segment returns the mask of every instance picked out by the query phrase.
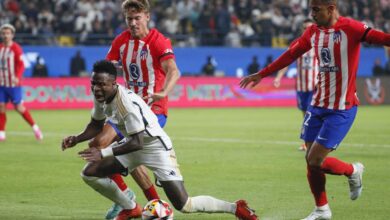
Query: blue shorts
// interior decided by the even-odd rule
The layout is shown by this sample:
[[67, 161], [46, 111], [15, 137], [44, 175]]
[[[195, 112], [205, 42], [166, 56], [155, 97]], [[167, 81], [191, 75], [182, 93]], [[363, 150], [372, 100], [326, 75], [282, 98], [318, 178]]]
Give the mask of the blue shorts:
[[356, 115], [357, 111], [357, 106], [352, 107], [351, 109], [345, 110], [334, 110], [310, 106], [307, 111], [305, 115], [304, 120], [302, 127], [301, 138], [306, 142], [317, 142], [329, 149], [336, 149], [344, 138], [348, 132], [352, 125]]
[[297, 91], [296, 98], [297, 96], [297, 106], [300, 110], [305, 112], [305, 110], [306, 112], [311, 103], [313, 94], [313, 91], [307, 92], [303, 92]]
[[0, 103], [7, 103], [10, 101], [15, 105], [20, 104], [22, 101], [22, 87], [8, 87], [0, 86]]
[[[156, 115], [158, 119], [158, 121], [161, 127], [163, 128], [165, 125], [167, 120], [167, 116], [166, 116], [163, 114], [159, 114], [157, 115]], [[111, 122], [112, 121], [107, 121], [107, 123], [111, 125], [111, 126], [116, 132], [119, 138], [122, 139], [124, 138], [124, 136], [116, 126], [116, 125]]]

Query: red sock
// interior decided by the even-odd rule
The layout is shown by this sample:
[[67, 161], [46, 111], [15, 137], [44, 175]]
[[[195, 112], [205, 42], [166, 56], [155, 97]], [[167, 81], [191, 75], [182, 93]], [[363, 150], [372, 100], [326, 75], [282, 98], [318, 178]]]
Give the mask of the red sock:
[[25, 120], [26, 121], [31, 125], [29, 126], [33, 126], [35, 123], [29, 111], [27, 110], [23, 113], [22, 114], [22, 115]]
[[110, 176], [110, 180], [111, 178], [118, 186], [121, 190], [122, 191], [124, 191], [128, 188], [121, 175], [119, 174], [114, 174]]
[[336, 158], [332, 157], [326, 157], [322, 164], [321, 169], [322, 171], [328, 174], [339, 175], [343, 175], [348, 176], [352, 175], [354, 169], [352, 165], [353, 164], [346, 163]]
[[145, 196], [148, 200], [149, 201], [155, 199], [160, 199], [158, 194], [153, 184], [151, 187], [143, 191]]
[[326, 193], [325, 188], [326, 179], [325, 174], [322, 170], [308, 167], [307, 170], [307, 178], [313, 195], [315, 200], [316, 206], [322, 206], [327, 204], [328, 202]]
[[6, 115], [5, 113], [0, 113], [0, 131], [4, 131], [5, 130], [6, 120], [7, 120]]

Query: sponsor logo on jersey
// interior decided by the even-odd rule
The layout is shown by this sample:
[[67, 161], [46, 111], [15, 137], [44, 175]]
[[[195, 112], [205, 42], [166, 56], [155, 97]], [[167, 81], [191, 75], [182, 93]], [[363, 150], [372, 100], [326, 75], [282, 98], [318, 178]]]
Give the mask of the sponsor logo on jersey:
[[321, 59], [324, 65], [329, 65], [331, 61], [331, 56], [330, 49], [328, 48], [322, 48], [321, 51], [321, 55], [320, 53]]
[[128, 81], [128, 86], [135, 87], [135, 86], [140, 87], [144, 87], [148, 86], [148, 83], [146, 82], [140, 82]]
[[138, 65], [134, 63], [132, 63], [129, 65], [129, 69], [130, 73], [132, 79], [137, 80], [140, 76], [140, 71]]
[[340, 68], [337, 66], [324, 66], [319, 68], [320, 72], [339, 72]]

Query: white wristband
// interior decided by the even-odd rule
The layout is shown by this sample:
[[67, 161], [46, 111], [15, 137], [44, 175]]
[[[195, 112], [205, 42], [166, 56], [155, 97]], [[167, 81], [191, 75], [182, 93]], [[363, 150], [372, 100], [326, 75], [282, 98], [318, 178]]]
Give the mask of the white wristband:
[[101, 153], [103, 158], [113, 156], [113, 149], [110, 147], [108, 147], [103, 149], [102, 148]]

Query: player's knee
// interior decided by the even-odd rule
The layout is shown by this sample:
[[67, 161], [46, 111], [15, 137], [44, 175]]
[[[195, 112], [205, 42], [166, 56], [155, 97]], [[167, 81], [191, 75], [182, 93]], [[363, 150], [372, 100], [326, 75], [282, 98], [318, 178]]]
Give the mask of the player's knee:
[[322, 161], [318, 159], [314, 159], [310, 158], [312, 159], [309, 158], [307, 161], [307, 165], [308, 165], [310, 169], [320, 169], [321, 167], [321, 165]]

